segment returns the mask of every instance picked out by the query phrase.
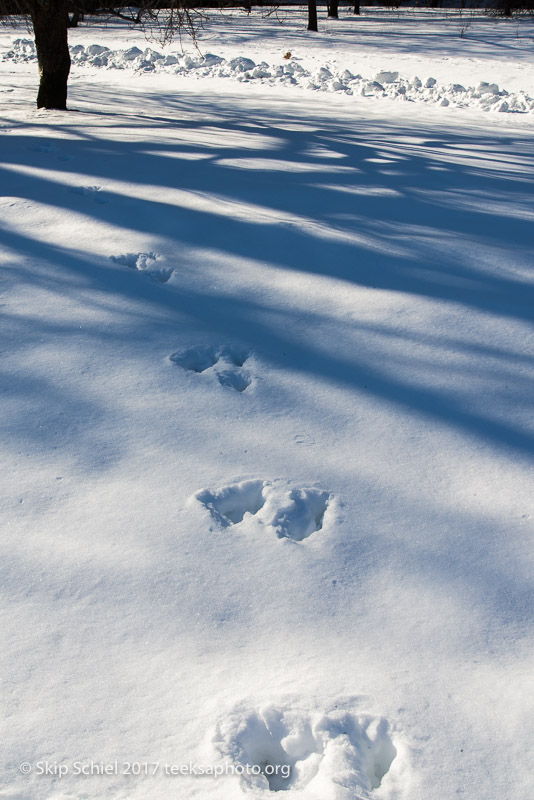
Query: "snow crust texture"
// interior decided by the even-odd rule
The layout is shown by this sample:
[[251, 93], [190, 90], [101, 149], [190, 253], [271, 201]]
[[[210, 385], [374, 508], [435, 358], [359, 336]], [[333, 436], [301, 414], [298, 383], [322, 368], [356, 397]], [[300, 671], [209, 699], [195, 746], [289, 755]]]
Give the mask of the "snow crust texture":
[[351, 800], [371, 797], [374, 790], [379, 788], [393, 766], [398, 767], [403, 759], [396, 746], [387, 719], [358, 713], [348, 704], [341, 703], [325, 713], [317, 710], [309, 711], [296, 705], [282, 703], [257, 710], [238, 706], [219, 724], [214, 741], [218, 753], [229, 761], [244, 768], [241, 780], [242, 788], [246, 793], [256, 797], [266, 796], [268, 792], [286, 791], [288, 797], [317, 798], [324, 800]]
[[325, 520], [332, 499], [329, 492], [315, 488], [288, 489], [276, 483], [272, 484], [267, 481], [255, 480], [246, 480], [211, 491], [203, 488], [193, 496], [202, 505], [222, 527], [239, 524], [247, 519], [253, 518], [260, 524], [271, 530], [281, 539], [285, 538], [300, 542], [325, 527]]
[[[143, 50], [135, 46], [124, 50], [114, 50], [99, 44], [84, 45], [78, 44], [70, 48], [72, 64], [87, 67], [113, 69], [132, 69], [140, 73], [173, 73], [179, 76], [202, 78], [231, 78], [238, 81], [273, 85], [299, 86], [306, 89], [371, 98], [428, 103], [444, 107], [475, 108], [485, 111], [525, 113], [534, 113], [534, 98], [523, 92], [508, 92], [492, 82], [481, 81], [475, 86], [453, 83], [440, 86], [434, 77], [403, 76], [397, 71], [385, 70], [377, 72], [374, 76], [363, 76], [346, 69], [340, 71], [328, 64], [311, 71], [300, 65], [298, 59], [292, 58], [281, 64], [256, 63], [252, 59], [241, 56], [229, 59], [210, 53], [195, 57], [175, 51], [166, 55], [150, 47]], [[11, 49], [3, 55], [2, 60], [17, 63], [35, 61], [37, 57], [34, 42], [29, 39], [15, 39]]]

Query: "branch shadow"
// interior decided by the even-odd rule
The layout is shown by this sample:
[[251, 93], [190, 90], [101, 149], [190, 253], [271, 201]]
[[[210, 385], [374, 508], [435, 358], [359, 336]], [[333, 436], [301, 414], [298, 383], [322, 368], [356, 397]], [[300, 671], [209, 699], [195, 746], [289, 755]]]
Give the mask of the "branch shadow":
[[[116, 109], [111, 118], [88, 113], [83, 122], [98, 124], [80, 129], [80, 121], [54, 123], [53, 115], [45, 122], [45, 138], [16, 129], [7, 137], [0, 168], [4, 197], [46, 208], [50, 214], [74, 213], [92, 223], [148, 235], [176, 253], [218, 252], [222, 259], [264, 264], [287, 273], [322, 276], [356, 287], [415, 298], [516, 324], [533, 322], [534, 288], [526, 253], [532, 234], [532, 219], [528, 212], [529, 180], [534, 169], [530, 135], [496, 130], [494, 134], [452, 128], [445, 133], [424, 125], [416, 132], [407, 125], [358, 119], [357, 130], [323, 112], [304, 119], [290, 100], [279, 101], [275, 110], [250, 98], [207, 95], [201, 97], [145, 92], [143, 115], [117, 108], [113, 90], [85, 87], [85, 101]], [[510, 365], [532, 366], [522, 349], [468, 341], [444, 334], [432, 339], [416, 326], [410, 332], [384, 322], [370, 326], [353, 318], [339, 327], [355, 348], [324, 353], [311, 342], [296, 340], [291, 331], [292, 311], [275, 308], [266, 296], [253, 302], [232, 291], [194, 288], [176, 256], [176, 279], [162, 288], [132, 281], [101, 256], [45, 241], [37, 231], [9, 229], [3, 228], [4, 247], [19, 258], [60, 267], [72, 280], [59, 283], [45, 270], [20, 272], [21, 280], [55, 292], [76, 293], [80, 279], [95, 298], [107, 296], [117, 315], [116, 338], [140, 336], [139, 318], [121, 308], [123, 297], [149, 310], [148, 317], [162, 313], [188, 318], [192, 327], [208, 329], [214, 338], [243, 337], [275, 366], [369, 394], [509, 452], [533, 457], [534, 433], [520, 408], [530, 378]], [[502, 384], [514, 382], [515, 391], [508, 395], [509, 417], [477, 401], [464, 373], [440, 357], [450, 349], [466, 354], [484, 353], [476, 390], [498, 391]], [[298, 314], [303, 329], [315, 329], [330, 317], [328, 309]], [[452, 391], [435, 375], [465, 378], [463, 389]], [[387, 342], [411, 342], [412, 349], [388, 355]], [[53, 335], [72, 335], [72, 326], [56, 321]], [[28, 378], [19, 391], [47, 395]], [[89, 324], [83, 333], [97, 344], [101, 333]], [[132, 104], [136, 95], [122, 92], [122, 105]], [[426, 335], [427, 352], [415, 349]], [[80, 404], [79, 414], [99, 413]], [[387, 346], [375, 347], [372, 337], [380, 337]], [[423, 369], [427, 383], [416, 376]]]

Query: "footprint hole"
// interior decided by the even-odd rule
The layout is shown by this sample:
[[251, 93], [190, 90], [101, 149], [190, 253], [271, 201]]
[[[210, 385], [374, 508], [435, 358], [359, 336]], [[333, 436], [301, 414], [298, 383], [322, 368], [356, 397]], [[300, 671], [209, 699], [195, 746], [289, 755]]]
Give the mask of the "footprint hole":
[[251, 384], [251, 377], [245, 372], [240, 372], [232, 370], [224, 370], [218, 372], [218, 380], [221, 385], [231, 388], [241, 393], [245, 391]]
[[264, 481], [258, 480], [251, 480], [224, 487], [213, 492], [204, 490], [195, 496], [223, 525], [238, 524], [243, 521], [246, 514], [253, 516], [265, 505], [264, 491], [265, 485]]
[[169, 356], [170, 360], [184, 369], [190, 371], [197, 373], [202, 373], [214, 365], [217, 361], [217, 355], [215, 348], [198, 346], [175, 352]]

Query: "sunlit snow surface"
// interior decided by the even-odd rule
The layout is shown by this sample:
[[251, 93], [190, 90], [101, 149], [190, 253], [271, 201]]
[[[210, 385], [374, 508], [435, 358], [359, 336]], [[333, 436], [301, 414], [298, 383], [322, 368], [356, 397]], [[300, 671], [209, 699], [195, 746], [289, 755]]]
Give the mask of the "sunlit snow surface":
[[[372, 12], [336, 23], [321, 17], [319, 36], [306, 34], [304, 15], [292, 8], [283, 22], [234, 12], [205, 25], [197, 51], [160, 47], [121, 27], [72, 30], [73, 66], [68, 113], [35, 111], [36, 65], [25, 29], [4, 29], [0, 38], [2, 358], [2, 642], [0, 650], [4, 723], [0, 799], [264, 800], [276, 792], [289, 800], [479, 800], [532, 797], [533, 423], [533, 263], [532, 22], [453, 14]], [[270, 70], [298, 63], [309, 81], [327, 68], [322, 92], [283, 76], [245, 77], [264, 62]], [[333, 86], [346, 69], [384, 87], [363, 94]], [[430, 76], [440, 93], [461, 82], [469, 103], [442, 105], [424, 86]], [[423, 85], [405, 101], [397, 89], [418, 75]], [[179, 774], [190, 765], [225, 771], [219, 775]], [[498, 86], [484, 105], [479, 84]], [[177, 62], [146, 58], [146, 46]], [[223, 60], [208, 68], [207, 52]]]

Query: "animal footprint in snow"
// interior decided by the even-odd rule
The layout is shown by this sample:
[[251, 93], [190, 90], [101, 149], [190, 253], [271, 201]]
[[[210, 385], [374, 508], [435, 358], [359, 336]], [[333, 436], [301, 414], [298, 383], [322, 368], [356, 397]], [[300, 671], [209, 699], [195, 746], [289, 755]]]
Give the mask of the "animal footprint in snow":
[[245, 391], [251, 383], [250, 377], [244, 372], [240, 370], [235, 370], [230, 369], [226, 370], [218, 371], [218, 380], [221, 385], [229, 387], [239, 392]]
[[256, 518], [259, 523], [275, 532], [279, 538], [287, 538], [297, 542], [302, 541], [323, 528], [324, 521], [332, 496], [326, 491], [314, 488], [293, 489], [288, 491], [275, 484], [259, 480], [249, 480], [212, 491], [204, 489], [193, 495], [224, 527], [241, 522], [247, 513]]
[[174, 270], [169, 267], [160, 267], [156, 266], [157, 262], [160, 257], [159, 254], [151, 252], [147, 253], [142, 252], [140, 253], [129, 253], [110, 257], [111, 261], [122, 265], [145, 273], [154, 280], [161, 283], [167, 282], [172, 275]]
[[263, 480], [248, 480], [221, 488], [214, 491], [202, 490], [195, 494], [194, 498], [207, 508], [210, 512], [224, 527], [242, 522], [246, 515], [255, 515], [263, 506], [265, 502], [264, 492], [267, 485]]
[[295, 444], [307, 447], [315, 446], [316, 442], [308, 432], [304, 432], [293, 435], [293, 440]]
[[171, 361], [186, 370], [198, 373], [202, 373], [213, 368], [214, 373], [220, 385], [228, 387], [240, 392], [244, 392], [252, 382], [252, 378], [248, 370], [243, 368], [249, 357], [248, 352], [237, 347], [227, 346], [214, 347], [210, 346], [197, 346], [175, 352], [169, 356]]
[[298, 541], [302, 541], [313, 533], [322, 529], [325, 514], [331, 497], [328, 492], [313, 488], [307, 489], [291, 489], [286, 505], [278, 510], [271, 523], [280, 538], [288, 538]]
[[[383, 782], [397, 758], [402, 761], [385, 719], [356, 714], [347, 700], [348, 709], [337, 704], [325, 713], [318, 710], [308, 711], [304, 708], [285, 706], [253, 710], [238, 706], [217, 728], [214, 743], [220, 756], [242, 767], [241, 788], [255, 793], [260, 790], [303, 792], [308, 796], [348, 800], [368, 798]], [[403, 786], [398, 786], [399, 791], [395, 796], [404, 797]]]
[[198, 346], [179, 351], [170, 355], [169, 359], [174, 363], [186, 370], [201, 373], [214, 366], [218, 359], [218, 354], [216, 348], [207, 346], [208, 347]]
[[73, 193], [82, 195], [91, 199], [100, 204], [108, 203], [108, 199], [105, 195], [101, 194], [101, 186], [96, 186], [74, 187], [70, 187], [69, 191]]
[[239, 392], [245, 391], [251, 383], [252, 379], [247, 369], [243, 368], [249, 356], [247, 352], [237, 347], [225, 346], [219, 348], [216, 368], [217, 378], [220, 385], [229, 387]]
[[35, 152], [45, 153], [50, 154], [54, 154], [59, 152], [57, 147], [51, 143], [45, 141], [45, 142], [38, 143], [28, 146], [28, 149]]

